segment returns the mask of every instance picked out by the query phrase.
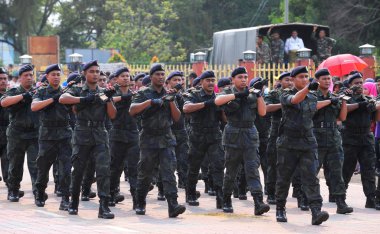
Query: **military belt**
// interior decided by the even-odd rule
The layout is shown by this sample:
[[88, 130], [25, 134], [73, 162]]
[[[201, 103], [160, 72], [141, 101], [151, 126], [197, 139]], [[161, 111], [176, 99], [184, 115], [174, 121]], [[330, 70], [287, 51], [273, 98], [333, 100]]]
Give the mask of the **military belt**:
[[78, 120], [77, 119], [76, 124], [80, 126], [93, 127], [104, 127], [105, 125], [104, 121], [99, 121], [83, 120]]
[[314, 128], [337, 128], [338, 126], [336, 122], [322, 122], [318, 123], [314, 123]]
[[228, 122], [228, 126], [229, 125], [236, 128], [252, 128], [254, 126], [254, 122], [250, 121], [242, 121], [240, 122]]
[[370, 127], [349, 127], [345, 126], [344, 129], [345, 132], [349, 132], [355, 134], [366, 134], [370, 132]]
[[64, 127], [69, 126], [69, 121], [43, 121], [42, 124], [43, 127]]
[[158, 129], [144, 128], [143, 126], [142, 131], [147, 134], [156, 136], [163, 135], [170, 133], [171, 129], [171, 128]]
[[127, 124], [125, 125], [114, 125], [113, 124], [112, 129], [127, 130], [135, 130], [137, 129], [137, 125], [135, 124]]

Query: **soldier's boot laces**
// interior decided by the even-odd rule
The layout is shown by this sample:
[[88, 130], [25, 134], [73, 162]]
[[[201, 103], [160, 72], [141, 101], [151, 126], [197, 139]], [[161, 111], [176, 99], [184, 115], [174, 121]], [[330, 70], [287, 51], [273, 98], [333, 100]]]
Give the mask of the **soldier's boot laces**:
[[63, 195], [62, 197], [62, 201], [61, 199], [59, 210], [69, 211], [68, 210], [70, 202], [69, 200], [69, 196]]
[[113, 219], [115, 216], [111, 211], [109, 208], [108, 203], [109, 203], [109, 199], [108, 197], [106, 198], [101, 198], [99, 202], [100, 203], [99, 208], [98, 218], [109, 219]]
[[366, 201], [365, 208], [375, 208], [375, 197], [367, 197]]
[[178, 204], [177, 199], [176, 197], [167, 197], [168, 207], [168, 213], [170, 218], [172, 218], [176, 217], [181, 214], [185, 212], [186, 211], [186, 207]]
[[38, 207], [44, 207], [45, 203], [44, 195], [44, 191], [39, 191], [35, 192], [35, 205]]
[[164, 194], [163, 184], [160, 182], [157, 183], [158, 191], [157, 200], [161, 201], [165, 201], [166, 200]]
[[287, 222], [287, 219], [285, 207], [276, 207], [276, 218], [277, 222]]
[[218, 187], [216, 189], [216, 208], [218, 209], [222, 209], [223, 207], [223, 193], [222, 188]]
[[13, 190], [9, 191], [8, 201], [9, 200], [11, 202], [18, 202], [19, 200], [19, 191], [17, 190]]
[[136, 192], [137, 205], [135, 211], [136, 214], [139, 215], [145, 215], [146, 209], [146, 200], [145, 196], [140, 195], [137, 193]]
[[272, 205], [276, 205], [276, 202], [275, 195], [268, 195], [267, 198], [267, 203]]
[[233, 213], [233, 209], [232, 205], [231, 194], [224, 194], [223, 197], [223, 212], [226, 213]]
[[345, 196], [343, 195], [338, 195], [340, 196], [335, 196], [336, 198], [337, 209], [336, 213], [339, 214], [346, 214], [351, 213], [353, 212], [353, 208], [348, 206], [345, 201]]
[[254, 214], [257, 215], [261, 215], [269, 211], [270, 210], [270, 206], [269, 205], [264, 203], [263, 200], [263, 195], [261, 194], [256, 194], [258, 195], [254, 195]]
[[321, 211], [321, 208], [315, 207], [313, 208], [311, 208], [312, 216], [312, 225], [319, 225], [323, 222], [327, 221], [329, 217], [329, 214], [325, 211]]
[[308, 211], [309, 209], [308, 201], [305, 194], [302, 191], [297, 199], [298, 207], [303, 211]]
[[77, 196], [73, 195], [69, 204], [68, 213], [71, 215], [77, 215], [78, 213], [79, 197], [79, 193]]

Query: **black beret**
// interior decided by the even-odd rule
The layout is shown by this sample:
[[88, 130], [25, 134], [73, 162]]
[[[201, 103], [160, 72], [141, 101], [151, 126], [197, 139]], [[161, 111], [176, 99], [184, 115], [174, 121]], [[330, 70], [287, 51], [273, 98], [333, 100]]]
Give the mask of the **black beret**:
[[222, 88], [223, 87], [231, 84], [231, 80], [228, 78], [222, 78], [218, 81], [217, 86], [218, 88]]
[[308, 73], [308, 70], [306, 66], [298, 66], [294, 68], [293, 68], [291, 72], [291, 77], [295, 77], [299, 74], [304, 73]]
[[316, 70], [315, 77], [316, 78], [318, 79], [321, 75], [322, 76], [330, 75], [330, 73], [328, 69], [324, 68], [323, 69], [319, 69], [317, 72]]
[[261, 77], [257, 77], [253, 79], [252, 79], [249, 84], [249, 87], [253, 87], [253, 85], [257, 82], [262, 81], [262, 78]]
[[122, 67], [124, 68], [121, 68], [115, 71], [117, 72], [113, 73], [115, 74], [115, 78], [116, 77], [123, 73], [124, 72], [128, 72], [129, 74], [129, 69], [126, 67]]
[[45, 73], [46, 74], [47, 74], [53, 71], [61, 71], [61, 69], [59, 65], [57, 64], [51, 64], [53, 65], [50, 65], [46, 68]]
[[83, 65], [83, 71], [85, 71], [91, 67], [93, 66], [97, 66], [99, 67], [98, 61], [96, 60], [92, 60], [94, 61], [91, 61]]
[[165, 71], [164, 66], [163, 64], [157, 63], [159, 64], [154, 64], [151, 68], [149, 74], [150, 75], [154, 74], [156, 71]]
[[42, 77], [40, 82], [43, 83], [47, 82], [47, 78], [45, 73]]
[[115, 74], [116, 73], [111, 73], [108, 78], [109, 81], [116, 77]]
[[245, 67], [240, 66], [236, 68], [232, 71], [231, 76], [231, 77], [235, 77], [236, 75], [243, 74], [247, 74], [247, 71]]
[[4, 67], [0, 67], [0, 74], [8, 74], [8, 72]]
[[70, 73], [67, 78], [67, 83], [68, 83], [74, 80], [79, 76], [81, 75], [76, 72], [72, 72], [74, 73]]
[[213, 71], [208, 70], [208, 71], [203, 72], [199, 78], [201, 80], [208, 78], [215, 78], [215, 75]]
[[290, 77], [291, 75], [291, 73], [289, 72], [284, 72], [280, 74], [279, 79], [280, 80], [281, 80], [286, 77]]
[[195, 72], [191, 72], [188, 76], [189, 78], [193, 78], [193, 79], [197, 78], [197, 74]]
[[134, 81], [138, 81], [138, 80], [143, 78], [147, 75], [144, 73], [140, 73], [136, 75], [135, 74]]
[[27, 64], [25, 65], [23, 65], [19, 70], [19, 75], [20, 77], [22, 73], [30, 71], [33, 71], [34, 69], [33, 65]]
[[198, 77], [194, 79], [192, 85], [193, 87], [197, 86], [200, 82], [201, 79]]
[[183, 72], [181, 71], [173, 71], [173, 73], [172, 71], [166, 79], [167, 80], [169, 80], [176, 76], [178, 76], [182, 77], [183, 76]]
[[349, 74], [347, 81], [348, 79], [348, 84], [350, 84], [354, 79], [361, 78], [363, 77], [361, 73], [357, 72], [355, 73], [354, 73], [350, 75]]
[[142, 83], [142, 85], [146, 86], [147, 85], [151, 83], [151, 80], [149, 75], [147, 75], [143, 78]]

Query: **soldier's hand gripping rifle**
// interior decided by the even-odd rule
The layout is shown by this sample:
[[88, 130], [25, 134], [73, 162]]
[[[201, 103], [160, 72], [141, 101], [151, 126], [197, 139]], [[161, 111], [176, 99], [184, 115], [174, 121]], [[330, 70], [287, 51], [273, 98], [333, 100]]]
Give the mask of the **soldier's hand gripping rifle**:
[[166, 95], [162, 97], [163, 102], [164, 101], [166, 101], [170, 102], [175, 100], [176, 96], [183, 88], [184, 87], [180, 84], [176, 84], [178, 85], [175, 85], [173, 89], [168, 91], [169, 93]]

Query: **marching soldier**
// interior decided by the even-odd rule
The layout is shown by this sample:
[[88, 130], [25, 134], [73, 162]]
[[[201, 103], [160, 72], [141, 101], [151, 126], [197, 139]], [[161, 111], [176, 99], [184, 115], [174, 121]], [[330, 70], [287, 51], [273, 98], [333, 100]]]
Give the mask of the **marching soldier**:
[[[108, 206], [109, 201], [110, 187], [110, 163], [108, 134], [105, 128], [106, 116], [107, 114], [111, 120], [116, 116], [116, 109], [110, 97], [113, 95], [112, 89], [103, 91], [98, 87], [97, 82], [100, 73], [99, 66], [96, 60], [84, 65], [83, 70], [86, 81], [82, 87], [73, 87], [60, 97], [59, 102], [63, 104], [75, 104], [77, 120], [73, 135], [72, 142], [73, 146], [72, 161], [73, 167], [71, 184], [70, 188], [71, 196], [71, 200], [68, 211], [72, 215], [77, 215], [78, 211], [80, 189], [84, 171], [87, 164], [94, 156], [95, 160], [97, 186], [100, 203], [98, 217], [108, 219], [114, 218], [114, 214], [110, 210]], [[102, 94], [106, 96], [106, 100], [101, 99]]]
[[[8, 175], [9, 161], [7, 157], [7, 143], [6, 130], [9, 123], [9, 114], [7, 109], [5, 108], [0, 107], [0, 150], [1, 164], [2, 178], [8, 188]], [[8, 83], [8, 72], [5, 68], [1, 67], [0, 68], [0, 98], [5, 95], [6, 90]]]
[[198, 176], [201, 165], [206, 155], [209, 157], [209, 161], [210, 173], [212, 177], [213, 185], [216, 192], [216, 209], [222, 209], [222, 189], [224, 170], [224, 161], [222, 145], [222, 134], [220, 130], [220, 123], [222, 119], [222, 112], [220, 108], [215, 105], [214, 101], [215, 97], [214, 88], [216, 79], [213, 71], [206, 71], [199, 77], [200, 81], [201, 89], [192, 91], [185, 99], [185, 103], [183, 108], [183, 112], [190, 115], [189, 145], [190, 145], [188, 158], [189, 162], [189, 166], [187, 178], [187, 201], [190, 206], [199, 206], [196, 194], [196, 185], [198, 181]]
[[27, 153], [27, 157], [28, 167], [31, 178], [34, 196], [36, 196], [37, 189], [36, 189], [35, 185], [37, 177], [37, 168], [36, 161], [38, 153], [38, 138], [39, 118], [37, 113], [31, 111], [31, 107], [32, 97], [35, 91], [33, 87], [33, 73], [34, 67], [31, 65], [24, 65], [19, 70], [19, 78], [20, 86], [8, 90], [1, 100], [1, 106], [9, 109], [9, 117], [10, 123], [7, 129], [7, 138], [8, 142], [7, 149], [7, 154], [9, 161], [9, 172], [8, 183], [9, 195], [8, 199], [12, 202], [18, 202], [20, 197], [19, 195], [20, 183], [22, 181], [25, 153]]
[[245, 174], [248, 187], [254, 199], [254, 215], [261, 215], [269, 211], [269, 205], [263, 203], [263, 189], [260, 180], [259, 170], [260, 162], [260, 158], [258, 154], [259, 140], [258, 132], [254, 124], [255, 118], [257, 113], [261, 116], [265, 116], [266, 112], [264, 100], [261, 95], [263, 83], [257, 82], [254, 86], [260, 91], [256, 93], [252, 93], [247, 89], [248, 73], [244, 67], [237, 67], [231, 74], [233, 85], [231, 88], [224, 89], [222, 93], [215, 99], [215, 104], [222, 107], [227, 118], [227, 122], [223, 134], [223, 145], [225, 148], [225, 160], [226, 172], [223, 183], [223, 211], [227, 213], [232, 213], [233, 211], [231, 196], [233, 190], [234, 182], [240, 166], [243, 161], [244, 164]]
[[145, 215], [146, 202], [146, 198], [152, 179], [156, 167], [159, 166], [159, 170], [161, 175], [165, 196], [167, 200], [169, 217], [176, 217], [185, 212], [186, 207], [178, 204], [177, 199], [177, 191], [175, 175], [176, 165], [176, 158], [174, 150], [176, 143], [171, 127], [174, 121], [179, 121], [181, 113], [176, 105], [174, 95], [172, 94], [173, 90], [166, 91], [164, 88], [165, 78], [165, 71], [162, 64], [156, 64], [150, 70], [150, 76], [151, 84], [147, 87], [140, 89], [133, 99], [129, 111], [131, 116], [141, 115], [141, 123], [142, 129], [140, 133], [140, 158], [138, 164], [138, 175], [136, 193], [137, 206], [135, 210], [137, 215]]
[[48, 66], [45, 72], [49, 85], [38, 89], [33, 98], [31, 106], [31, 110], [35, 112], [40, 111], [40, 116], [39, 145], [37, 164], [38, 171], [36, 184], [37, 192], [35, 201], [36, 207], [43, 207], [45, 203], [44, 193], [48, 183], [50, 167], [57, 161], [59, 170], [58, 174], [59, 182], [59, 189], [62, 194], [62, 200], [59, 209], [62, 210], [67, 210], [69, 203], [69, 191], [71, 167], [70, 157], [71, 155], [71, 146], [70, 142], [72, 134], [71, 128], [69, 124], [69, 115], [67, 107], [57, 102], [62, 93], [62, 90], [60, 86], [61, 76], [61, 70], [58, 64], [55, 64]]

